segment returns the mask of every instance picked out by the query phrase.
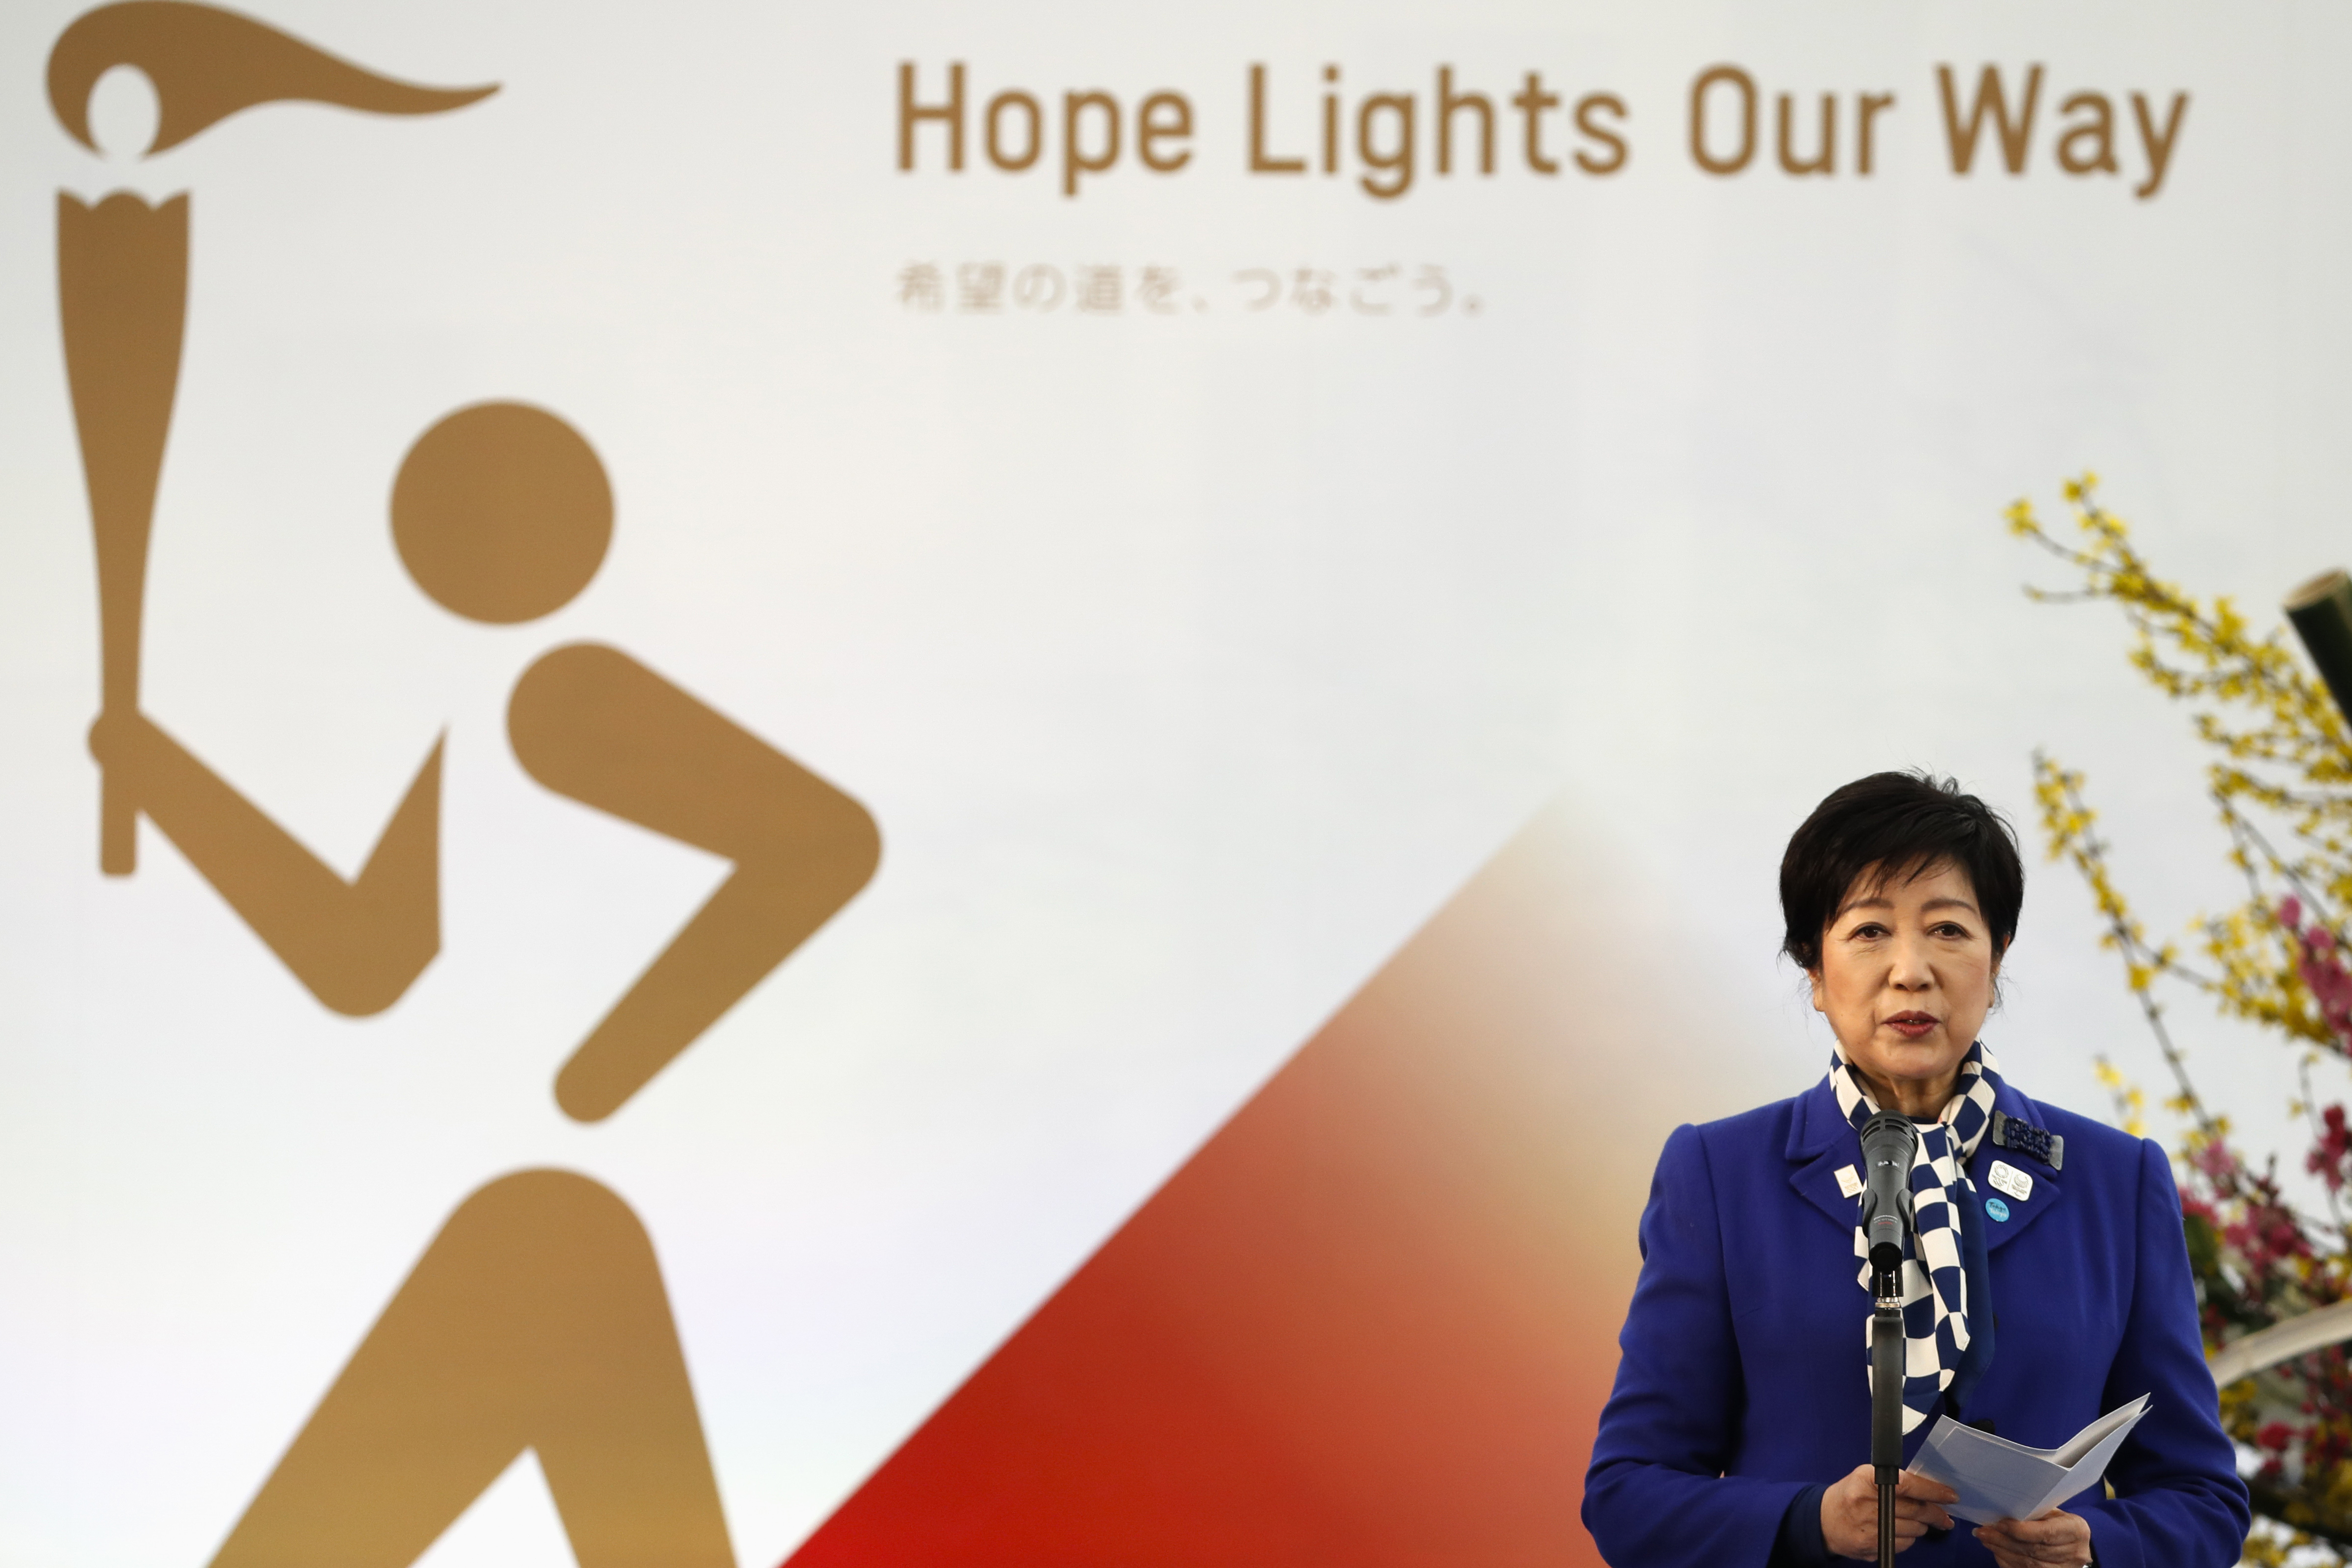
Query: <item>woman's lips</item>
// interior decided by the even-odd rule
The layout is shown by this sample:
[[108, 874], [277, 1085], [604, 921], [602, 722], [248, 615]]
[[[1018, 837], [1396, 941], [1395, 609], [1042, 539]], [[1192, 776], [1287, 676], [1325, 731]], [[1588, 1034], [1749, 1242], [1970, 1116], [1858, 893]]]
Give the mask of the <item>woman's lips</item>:
[[1918, 1012], [1906, 1012], [1892, 1016], [1885, 1020], [1885, 1025], [1907, 1039], [1919, 1039], [1936, 1028], [1938, 1021], [1931, 1016]]

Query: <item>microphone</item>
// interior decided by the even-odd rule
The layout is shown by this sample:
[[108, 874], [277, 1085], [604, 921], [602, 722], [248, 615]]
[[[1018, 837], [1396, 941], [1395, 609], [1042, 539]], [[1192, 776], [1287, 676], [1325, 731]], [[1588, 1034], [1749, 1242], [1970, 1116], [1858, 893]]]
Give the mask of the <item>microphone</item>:
[[1878, 1562], [1880, 1568], [1894, 1568], [1896, 1559], [1895, 1507], [1902, 1464], [1902, 1394], [1906, 1364], [1900, 1278], [1905, 1235], [1915, 1226], [1909, 1174], [1919, 1136], [1909, 1117], [1884, 1110], [1865, 1123], [1860, 1134], [1866, 1173], [1863, 1226], [1874, 1299], [1871, 1327], [1872, 1367], [1872, 1464], [1877, 1490]]
[[1860, 1135], [1866, 1174], [1863, 1222], [1868, 1261], [1876, 1280], [1874, 1293], [1881, 1300], [1901, 1297], [1899, 1280], [1905, 1236], [1912, 1229], [1914, 1220], [1909, 1173], [1917, 1142], [1917, 1131], [1908, 1116], [1884, 1110], [1866, 1122]]

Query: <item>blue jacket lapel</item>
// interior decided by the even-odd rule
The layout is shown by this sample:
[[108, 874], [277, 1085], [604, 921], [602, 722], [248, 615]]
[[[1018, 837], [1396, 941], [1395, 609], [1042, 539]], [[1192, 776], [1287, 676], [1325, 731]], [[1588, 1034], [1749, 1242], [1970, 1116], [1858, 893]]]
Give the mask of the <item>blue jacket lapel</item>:
[[1842, 1189], [1837, 1178], [1840, 1168], [1850, 1167], [1858, 1182], [1862, 1166], [1859, 1135], [1841, 1113], [1826, 1077], [1795, 1101], [1785, 1153], [1792, 1167], [1789, 1178], [1791, 1187], [1841, 1227], [1849, 1230], [1857, 1223], [1859, 1197]]
[[[2015, 1149], [1996, 1147], [1989, 1133], [1979, 1144], [1968, 1171], [1976, 1186], [1979, 1208], [1984, 1211], [1996, 1198], [2008, 1212], [2007, 1220], [1992, 1219], [1988, 1212], [1985, 1229], [1989, 1250], [1999, 1250], [2063, 1200], [2056, 1171]], [[2047, 1127], [2037, 1104], [2004, 1082], [1996, 1093], [1994, 1109], [2036, 1128]], [[2003, 1163], [2032, 1180], [2030, 1196], [2021, 1199], [1990, 1185], [1990, 1173], [1995, 1163]]]

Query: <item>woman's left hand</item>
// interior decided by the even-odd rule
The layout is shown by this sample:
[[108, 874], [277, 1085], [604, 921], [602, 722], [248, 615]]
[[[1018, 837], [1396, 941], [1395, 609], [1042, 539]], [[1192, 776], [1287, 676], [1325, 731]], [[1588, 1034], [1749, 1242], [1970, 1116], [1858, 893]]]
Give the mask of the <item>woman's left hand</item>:
[[2032, 1521], [2003, 1520], [1974, 1531], [1975, 1537], [1992, 1552], [2000, 1568], [2078, 1568], [2092, 1562], [2091, 1531], [2086, 1519], [2054, 1509]]

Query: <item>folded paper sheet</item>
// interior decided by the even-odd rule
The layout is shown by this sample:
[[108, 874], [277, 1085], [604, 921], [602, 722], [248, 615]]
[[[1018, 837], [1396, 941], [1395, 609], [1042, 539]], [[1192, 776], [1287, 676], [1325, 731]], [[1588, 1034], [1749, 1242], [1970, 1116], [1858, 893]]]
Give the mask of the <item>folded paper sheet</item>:
[[2032, 1448], [1966, 1426], [1940, 1415], [1909, 1468], [1913, 1472], [1951, 1487], [1959, 1496], [1947, 1510], [1954, 1516], [1981, 1524], [2005, 1518], [2032, 1519], [2099, 1482], [2117, 1448], [2149, 1406], [2147, 1394], [2092, 1422], [2063, 1446], [2052, 1449]]

